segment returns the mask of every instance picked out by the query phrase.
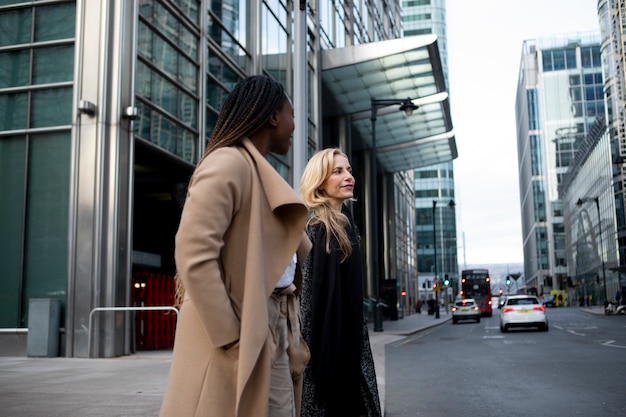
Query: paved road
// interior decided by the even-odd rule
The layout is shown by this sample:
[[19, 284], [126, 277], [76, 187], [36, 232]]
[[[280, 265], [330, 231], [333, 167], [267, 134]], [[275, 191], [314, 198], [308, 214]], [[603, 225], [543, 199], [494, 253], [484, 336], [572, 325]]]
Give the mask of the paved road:
[[[171, 357], [171, 351], [141, 352], [134, 355], [109, 359], [0, 357], [0, 417], [153, 417], [157, 415], [167, 381]], [[385, 345], [450, 320], [449, 314], [442, 310], [440, 318], [423, 314], [413, 314], [396, 321], [383, 321], [383, 332], [374, 332], [370, 322], [370, 339], [374, 356], [383, 408], [385, 407]]]

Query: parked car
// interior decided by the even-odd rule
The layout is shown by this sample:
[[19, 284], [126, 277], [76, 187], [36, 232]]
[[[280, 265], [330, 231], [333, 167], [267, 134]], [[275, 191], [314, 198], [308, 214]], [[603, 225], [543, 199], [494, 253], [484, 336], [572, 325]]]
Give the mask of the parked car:
[[548, 320], [544, 306], [537, 296], [531, 295], [514, 295], [508, 297], [505, 303], [502, 307], [500, 317], [500, 332], [506, 332], [513, 327], [534, 327], [547, 332], [549, 328]]
[[542, 296], [542, 302], [545, 307], [556, 307], [556, 299], [554, 295], [548, 294], [546, 294]]
[[481, 313], [480, 309], [478, 305], [474, 299], [468, 298], [469, 299], [456, 300], [451, 309], [452, 313], [452, 323], [457, 324], [461, 320], [474, 320], [478, 323], [480, 323], [481, 317]]

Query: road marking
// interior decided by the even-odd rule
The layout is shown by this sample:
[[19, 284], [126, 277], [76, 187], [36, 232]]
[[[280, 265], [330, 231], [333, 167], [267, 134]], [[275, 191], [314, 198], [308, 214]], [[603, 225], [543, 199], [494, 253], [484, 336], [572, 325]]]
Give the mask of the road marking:
[[483, 336], [483, 339], [501, 339], [505, 337], [501, 335], [494, 335], [492, 336]]
[[626, 349], [626, 346], [622, 345], [615, 344], [615, 340], [609, 340], [600, 344], [602, 344], [604, 346], [610, 347], [621, 348]]
[[499, 330], [499, 326], [485, 326], [485, 329], [488, 330]]
[[587, 335], [583, 333], [579, 333], [573, 330], [567, 330], [568, 332], [573, 334], [576, 335], [581, 336], [585, 336]]

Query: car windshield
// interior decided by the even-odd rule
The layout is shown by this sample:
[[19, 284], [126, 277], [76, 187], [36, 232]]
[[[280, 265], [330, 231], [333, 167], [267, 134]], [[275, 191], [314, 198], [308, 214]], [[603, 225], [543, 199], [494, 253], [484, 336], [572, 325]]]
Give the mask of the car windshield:
[[474, 305], [474, 303], [473, 301], [465, 300], [461, 300], [463, 301], [458, 301], [456, 302], [456, 306], [470, 306]]
[[521, 298], [517, 299], [509, 299], [507, 303], [507, 305], [527, 305], [538, 304], [536, 300], [532, 298]]

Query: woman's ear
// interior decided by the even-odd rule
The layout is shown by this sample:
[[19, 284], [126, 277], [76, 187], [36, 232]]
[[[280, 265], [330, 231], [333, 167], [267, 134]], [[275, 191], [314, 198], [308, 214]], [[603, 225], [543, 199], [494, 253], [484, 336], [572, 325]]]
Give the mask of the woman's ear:
[[278, 113], [277, 111], [273, 111], [269, 117], [268, 119], [268, 123], [273, 127], [274, 127], [278, 126], [279, 122]]

